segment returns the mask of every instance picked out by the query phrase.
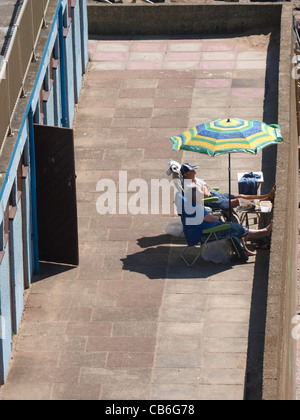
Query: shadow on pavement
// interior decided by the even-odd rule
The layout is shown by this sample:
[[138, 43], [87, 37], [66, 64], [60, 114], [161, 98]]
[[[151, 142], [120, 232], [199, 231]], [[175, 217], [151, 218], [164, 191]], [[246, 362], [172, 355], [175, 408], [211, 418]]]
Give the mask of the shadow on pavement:
[[[254, 274], [250, 318], [246, 375], [244, 395], [244, 400], [262, 400], [262, 385], [264, 345], [265, 341], [265, 329], [268, 293], [269, 260], [270, 250], [259, 250], [257, 254]], [[267, 57], [267, 64], [265, 84], [265, 96], [263, 121], [269, 124], [278, 123], [278, 87], [280, 55], [280, 34], [276, 31], [271, 34]], [[277, 146], [273, 146], [262, 150], [262, 170], [264, 174], [265, 180], [262, 186], [262, 193], [268, 191], [275, 183], [276, 175], [275, 171], [277, 166], [273, 163], [277, 161]], [[267, 215], [262, 223], [265, 227], [271, 220], [271, 216]]]
[[144, 237], [137, 240], [137, 242], [144, 250], [127, 256], [121, 260], [123, 263], [123, 270], [140, 273], [151, 279], [166, 278], [208, 278], [219, 273], [230, 270], [233, 266], [240, 265], [245, 265], [236, 257], [232, 258], [229, 264], [217, 264], [205, 261], [200, 258], [193, 267], [188, 268], [181, 258], [181, 254], [186, 245], [185, 239], [175, 238], [169, 235], [160, 235], [153, 237]]
[[264, 346], [265, 340], [266, 306], [268, 290], [269, 260], [269, 250], [260, 250], [257, 254], [254, 274], [252, 295], [250, 315], [247, 362], [245, 387], [244, 396], [244, 400], [262, 400], [262, 382]]
[[62, 274], [69, 272], [72, 270], [76, 269], [77, 267], [67, 265], [52, 263], [44, 262], [40, 262], [40, 272], [38, 275], [34, 274], [32, 281], [32, 283], [36, 283], [45, 279]]

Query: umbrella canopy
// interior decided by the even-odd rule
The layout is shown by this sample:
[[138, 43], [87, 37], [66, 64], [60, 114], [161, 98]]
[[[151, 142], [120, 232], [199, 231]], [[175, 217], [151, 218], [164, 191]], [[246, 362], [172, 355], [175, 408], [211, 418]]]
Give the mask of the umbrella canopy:
[[263, 122], [254, 120], [250, 121], [235, 118], [233, 119], [219, 119], [203, 124], [197, 126], [189, 130], [178, 136], [170, 137], [173, 144], [173, 151], [186, 150], [206, 154], [212, 157], [223, 154], [228, 154], [229, 158], [228, 170], [229, 176], [229, 220], [231, 220], [231, 207], [230, 203], [231, 189], [231, 163], [230, 154], [239, 152], [255, 154], [259, 151], [268, 146], [279, 143], [283, 143], [283, 139], [281, 133], [280, 126], [275, 124], [269, 125]]
[[206, 154], [212, 157], [223, 154], [239, 152], [255, 154], [263, 148], [274, 144], [283, 142], [279, 125], [269, 125], [263, 122], [257, 121], [248, 121], [236, 118], [234, 119], [220, 119], [199, 125], [189, 130], [178, 136], [171, 137], [173, 144], [173, 149], [177, 151], [182, 150], [186, 150]]

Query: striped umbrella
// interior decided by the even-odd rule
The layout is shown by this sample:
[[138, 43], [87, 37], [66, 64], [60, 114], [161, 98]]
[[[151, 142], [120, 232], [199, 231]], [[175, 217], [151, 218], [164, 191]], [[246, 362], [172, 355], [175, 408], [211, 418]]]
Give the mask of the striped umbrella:
[[[229, 194], [231, 194], [231, 163], [230, 154], [238, 152], [255, 154], [262, 149], [271, 145], [284, 142], [279, 125], [269, 125], [260, 121], [249, 121], [235, 118], [233, 119], [219, 119], [203, 124], [197, 126], [189, 130], [178, 136], [170, 137], [173, 144], [173, 150], [177, 151], [184, 150], [207, 154], [212, 157], [222, 154], [229, 154]], [[229, 206], [230, 212], [231, 215], [231, 206]]]
[[265, 147], [277, 143], [283, 142], [279, 125], [271, 125], [258, 121], [249, 121], [238, 119], [219, 119], [203, 124], [199, 125], [189, 130], [178, 136], [171, 137], [173, 144], [173, 149], [177, 151], [181, 149], [207, 154], [212, 157], [221, 154], [239, 152], [255, 154]]

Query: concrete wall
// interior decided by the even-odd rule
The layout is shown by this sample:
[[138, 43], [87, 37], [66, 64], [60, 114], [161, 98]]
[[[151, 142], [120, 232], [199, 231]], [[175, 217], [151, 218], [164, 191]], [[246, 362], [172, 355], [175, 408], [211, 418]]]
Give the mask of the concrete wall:
[[237, 33], [259, 27], [275, 26], [280, 25], [281, 5], [277, 4], [236, 4], [212, 3], [214, 4], [190, 5], [175, 5], [171, 7], [167, 4], [158, 4], [150, 7], [146, 4], [136, 5], [125, 5], [121, 6], [117, 5], [112, 6], [107, 4], [91, 5], [88, 8], [89, 30], [90, 34], [107, 35], [143, 35], [147, 34], [156, 35], [185, 35], [204, 34], [227, 33]]
[[279, 77], [279, 100], [278, 115], [285, 143], [278, 150], [276, 169], [276, 183], [277, 189], [274, 216], [274, 223], [275, 227], [271, 245], [267, 310], [265, 341], [263, 381], [263, 399], [270, 400], [295, 399], [296, 346], [296, 342], [292, 337], [292, 319], [296, 314], [296, 289], [297, 267], [298, 229], [297, 217], [298, 207], [297, 182], [298, 178], [298, 142], [295, 89], [295, 81], [291, 78], [293, 49], [292, 36], [292, 17], [288, 7], [283, 9], [281, 28], [281, 47]]
[[[31, 64], [25, 86], [27, 97], [20, 99], [15, 114], [12, 124], [16, 137], [7, 139], [4, 144], [0, 160], [0, 173], [6, 176], [0, 176], [0, 252], [4, 253], [0, 266], [0, 384], [4, 383], [10, 361], [13, 333], [17, 334], [23, 311], [24, 303], [24, 290], [30, 286], [34, 270], [36, 257], [33, 242], [33, 226], [35, 221], [33, 214], [34, 193], [31, 182], [34, 178], [30, 156], [30, 147], [34, 142], [33, 135], [30, 130], [30, 117], [31, 111], [35, 117], [35, 122], [59, 126], [63, 126], [63, 97], [67, 102], [67, 126], [72, 128], [75, 106], [75, 91], [78, 99], [81, 87], [81, 79], [87, 65], [88, 37], [86, 0], [77, 0], [72, 12], [77, 35], [73, 37], [73, 28], [71, 23], [68, 33], [63, 40], [65, 60], [61, 60], [62, 52], [59, 48], [59, 38], [61, 31], [59, 16], [62, 9], [65, 18], [63, 22], [68, 22], [67, 9], [67, 1], [50, 0], [46, 18], [49, 27], [42, 29], [36, 49], [38, 60]], [[29, 167], [22, 181], [23, 191], [21, 198], [17, 194], [17, 171], [22, 157], [24, 165]], [[4, 242], [4, 225], [5, 213], [8, 203], [13, 204], [14, 210], [9, 221], [9, 242]], [[50, 84], [50, 67], [52, 63], [50, 58], [54, 49], [60, 62], [57, 69], [53, 71], [54, 84]], [[41, 119], [40, 110], [41, 105], [40, 93], [44, 86], [49, 92], [47, 100], [43, 101], [44, 120]], [[66, 90], [62, 91], [62, 77], [66, 77]], [[74, 73], [74, 62], [79, 67]]]

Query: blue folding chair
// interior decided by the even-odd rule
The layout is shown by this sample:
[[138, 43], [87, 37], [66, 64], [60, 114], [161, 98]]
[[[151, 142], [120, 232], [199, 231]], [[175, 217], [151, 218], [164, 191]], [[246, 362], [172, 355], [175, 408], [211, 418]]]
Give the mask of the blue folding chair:
[[[202, 228], [203, 217], [200, 215], [204, 213], [204, 205], [213, 200], [217, 200], [217, 198], [213, 198], [203, 199], [203, 206], [195, 203], [191, 203], [188, 199], [178, 192], [175, 198], [175, 204], [177, 208], [177, 211], [181, 218], [184, 233], [187, 244], [180, 256], [188, 267], [192, 267], [201, 255], [205, 246], [210, 242], [216, 241], [221, 254], [222, 253], [226, 258], [227, 256], [222, 245], [222, 240], [227, 239], [231, 241], [233, 252], [244, 262], [248, 261], [248, 255], [239, 238], [232, 236], [228, 236], [228, 232], [225, 232], [230, 228], [230, 224], [224, 224], [207, 229]], [[190, 249], [199, 246], [199, 249], [195, 258], [190, 262], [187, 261], [186, 254]], [[200, 216], [199, 221], [197, 219], [195, 224], [191, 221], [198, 215]], [[220, 232], [224, 232], [224, 235], [220, 234]]]

